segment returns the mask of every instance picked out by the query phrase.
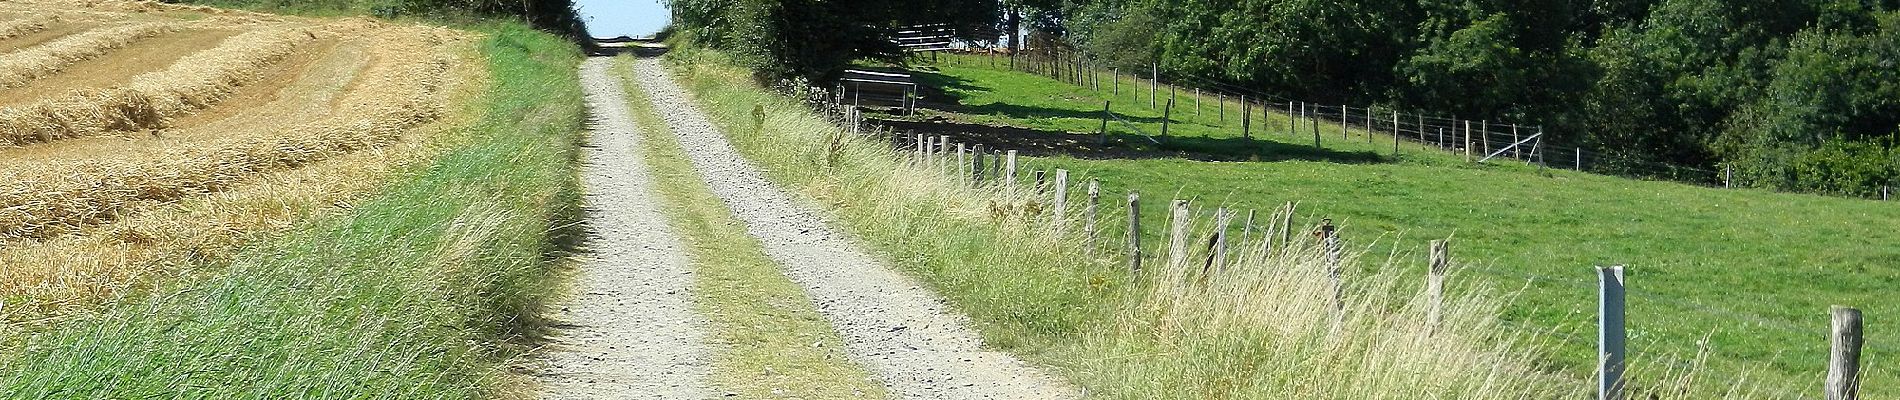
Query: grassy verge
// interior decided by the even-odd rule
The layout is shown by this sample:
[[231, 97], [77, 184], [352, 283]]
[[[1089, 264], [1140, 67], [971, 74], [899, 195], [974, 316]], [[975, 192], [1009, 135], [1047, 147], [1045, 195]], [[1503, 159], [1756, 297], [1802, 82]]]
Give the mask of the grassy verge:
[[694, 291], [696, 309], [713, 323], [717, 343], [722, 347], [716, 355], [711, 380], [714, 388], [746, 398], [870, 399], [887, 397], [882, 384], [843, 354], [843, 341], [819, 314], [803, 290], [783, 274], [721, 200], [705, 186], [673, 134], [653, 108], [651, 102], [627, 69], [632, 59], [623, 57], [616, 72], [621, 74], [644, 145], [639, 151], [653, 170], [659, 193], [665, 200], [663, 209], [686, 243], [696, 276]]
[[358, 204], [349, 214], [323, 221], [245, 251], [225, 268], [155, 289], [152, 295], [34, 336], [0, 366], [0, 390], [11, 398], [119, 398], [188, 396], [210, 398], [465, 398], [492, 395], [501, 382], [495, 366], [522, 350], [518, 340], [537, 328], [532, 316], [551, 290], [547, 264], [558, 249], [554, 227], [568, 225], [576, 215], [577, 185], [572, 166], [584, 112], [575, 72], [580, 56], [571, 43], [512, 24], [491, 26], [481, 48], [492, 78], [484, 118], [465, 133], [470, 139], [382, 194]]
[[[974, 321], [988, 344], [1049, 366], [1095, 395], [1104, 398], [1566, 398], [1585, 394], [1587, 383], [1542, 370], [1537, 351], [1550, 339], [1501, 325], [1496, 316], [1504, 302], [1496, 291], [1472, 290], [1452, 297], [1443, 310], [1442, 324], [1427, 324], [1423, 297], [1402, 282], [1410, 279], [1400, 263], [1388, 262], [1385, 268], [1344, 271], [1344, 312], [1334, 312], [1326, 258], [1307, 240], [1270, 244], [1257, 236], [1236, 242], [1229, 260], [1203, 270], [1206, 250], [1187, 250], [1177, 258], [1151, 247], [1142, 272], [1130, 273], [1113, 245], [1105, 252], [1087, 253], [1076, 230], [1050, 230], [1047, 200], [1024, 188], [970, 187], [927, 166], [913, 165], [881, 139], [846, 135], [788, 97], [770, 94], [750, 81], [752, 75], [729, 65], [716, 52], [675, 50], [674, 65], [709, 115], [728, 132], [738, 150], [766, 169], [771, 179], [827, 207], [856, 235], [929, 284]], [[1675, 371], [1647, 370], [1641, 391], [1685, 398], [1721, 398], [1725, 393], [1686, 390], [1673, 379], [1694, 378]], [[1197, 244], [1208, 238], [1204, 219], [1191, 228]], [[1123, 215], [1118, 207], [1104, 207], [1104, 220]], [[1349, 264], [1367, 253], [1349, 250], [1344, 257]], [[755, 106], [765, 113], [755, 121]], [[1147, 204], [1166, 203], [1150, 196]]]
[[[1296, 140], [1284, 134], [1284, 118], [1257, 142], [1240, 142], [1238, 129], [1176, 111], [1175, 131], [1193, 138], [1211, 138], [1231, 152], [1253, 152], [1269, 162], [1200, 162], [1175, 158], [1091, 160], [1062, 157], [1026, 160], [1029, 169], [1067, 168], [1074, 173], [1103, 180], [1106, 193], [1134, 191], [1244, 209], [1270, 210], [1289, 200], [1301, 201], [1302, 214], [1343, 221], [1347, 241], [1377, 254], [1397, 253], [1418, 261], [1425, 240], [1455, 236], [1451, 253], [1471, 266], [1452, 279], [1454, 290], [1476, 286], [1523, 287], [1503, 315], [1510, 324], [1553, 333], [1551, 360], [1578, 375], [1594, 369], [1594, 265], [1630, 265], [1632, 350], [1650, 360], [1695, 359], [1706, 337], [1705, 384], [1720, 386], [1745, 379], [1784, 394], [1815, 392], [1825, 368], [1829, 304], [1858, 306], [1872, 315], [1894, 312], [1885, 302], [1900, 271], [1900, 233], [1884, 222], [1900, 218], [1900, 209], [1891, 203], [1751, 190], [1727, 190], [1513, 166], [1476, 166], [1463, 163], [1462, 155], [1408, 147], [1401, 157], [1374, 162], [1310, 156], [1298, 151], [1274, 152], [1285, 146], [1311, 146], [1310, 134]], [[952, 65], [926, 78], [949, 88], [946, 93], [975, 111], [951, 116], [976, 122], [1068, 131], [1093, 131], [1103, 96], [1088, 89], [1031, 74]], [[1339, 141], [1338, 126], [1322, 126], [1327, 149], [1372, 152], [1362, 141]], [[1876, 359], [1863, 373], [1872, 381], [1891, 381], [1900, 370]], [[1145, 225], [1158, 227], [1166, 220], [1164, 201], [1144, 204]], [[1145, 102], [1115, 109], [1134, 118], [1161, 118]], [[1900, 331], [1868, 331], [1869, 343], [1900, 341]], [[1392, 267], [1381, 260], [1366, 260], [1359, 266], [1368, 272]], [[1869, 384], [1868, 394], [1895, 395], [1892, 386]], [[1897, 348], [1875, 343], [1869, 351], [1879, 358]], [[1150, 243], [1158, 243], [1160, 230], [1151, 230]], [[1399, 266], [1418, 270], [1415, 261]]]

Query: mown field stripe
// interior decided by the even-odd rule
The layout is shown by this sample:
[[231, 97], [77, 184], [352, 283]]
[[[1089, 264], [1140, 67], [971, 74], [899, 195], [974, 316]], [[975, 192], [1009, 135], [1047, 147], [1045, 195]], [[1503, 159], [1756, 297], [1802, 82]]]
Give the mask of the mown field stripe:
[[575, 223], [578, 199], [574, 162], [584, 111], [575, 73], [580, 55], [569, 42], [516, 24], [495, 26], [482, 46], [495, 85], [486, 100], [486, 117], [469, 132], [473, 141], [448, 153], [383, 194], [356, 206], [352, 212], [245, 251], [229, 268], [155, 290], [154, 294], [114, 307], [98, 317], [65, 325], [25, 340], [23, 349], [0, 362], [0, 394], [11, 399], [185, 397], [211, 398], [490, 398], [503, 378], [497, 365], [525, 350], [520, 339], [537, 330], [539, 305], [550, 296], [548, 265], [559, 256], [562, 227]]
[[638, 152], [653, 168], [666, 213], [687, 244], [697, 276], [695, 295], [698, 309], [714, 323], [721, 350], [716, 356], [712, 379], [715, 389], [749, 398], [877, 399], [889, 396], [873, 376], [846, 356], [842, 339], [817, 312], [811, 300], [798, 285], [786, 277], [720, 199], [702, 182], [675, 136], [655, 110], [644, 89], [633, 81], [631, 59], [622, 57], [614, 70], [623, 80], [645, 147]]

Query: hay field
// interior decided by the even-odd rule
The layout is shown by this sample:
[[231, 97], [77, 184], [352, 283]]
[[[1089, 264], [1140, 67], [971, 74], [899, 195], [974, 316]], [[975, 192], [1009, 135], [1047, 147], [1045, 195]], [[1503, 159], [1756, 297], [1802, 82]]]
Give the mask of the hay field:
[[481, 87], [472, 34], [440, 28], [398, 24], [359, 18], [313, 19], [140, 2], [43, 0], [0, 3], [0, 92], [0, 169], [0, 336], [88, 313], [160, 280], [194, 273], [187, 266], [227, 257], [244, 242], [286, 230], [315, 215], [342, 209], [440, 148], [475, 111], [462, 107]]

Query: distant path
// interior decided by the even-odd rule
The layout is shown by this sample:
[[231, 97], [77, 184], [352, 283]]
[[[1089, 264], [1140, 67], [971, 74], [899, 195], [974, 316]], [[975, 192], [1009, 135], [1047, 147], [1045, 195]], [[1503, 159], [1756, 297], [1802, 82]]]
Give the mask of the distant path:
[[711, 397], [705, 381], [710, 368], [710, 354], [704, 342], [706, 322], [693, 311], [691, 293], [694, 279], [686, 250], [659, 209], [661, 201], [638, 149], [640, 145], [620, 81], [609, 73], [614, 59], [596, 56], [583, 62], [581, 80], [593, 118], [584, 172], [590, 257], [581, 265], [575, 284], [578, 295], [559, 309], [553, 347], [546, 353], [548, 368], [535, 375], [544, 386], [543, 399], [702, 399]]
[[1006, 354], [981, 349], [981, 339], [967, 327], [964, 318], [949, 311], [942, 301], [910, 279], [877, 261], [829, 226], [809, 206], [797, 202], [764, 178], [760, 171], [741, 157], [707, 118], [689, 100], [688, 94], [669, 76], [657, 58], [638, 59], [635, 73], [659, 112], [678, 137], [690, 160], [711, 189], [748, 225], [748, 232], [759, 239], [767, 255], [783, 267], [787, 275], [802, 286], [846, 342], [846, 352], [881, 378], [895, 396], [916, 399], [1058, 399], [1079, 397], [1072, 387]]

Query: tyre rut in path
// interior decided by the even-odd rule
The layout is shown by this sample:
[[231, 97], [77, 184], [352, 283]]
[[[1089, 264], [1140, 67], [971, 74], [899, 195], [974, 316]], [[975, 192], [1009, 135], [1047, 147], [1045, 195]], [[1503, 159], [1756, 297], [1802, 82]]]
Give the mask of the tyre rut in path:
[[589, 252], [573, 283], [579, 295], [561, 306], [552, 345], [545, 353], [546, 368], [535, 375], [543, 385], [543, 398], [559, 399], [639, 398], [644, 399], [700, 399], [712, 397], [704, 382], [710, 369], [710, 355], [705, 344], [707, 322], [693, 311], [690, 290], [694, 280], [684, 245], [667, 223], [649, 169], [639, 155], [640, 138], [631, 119], [621, 81], [612, 75], [613, 58], [596, 56], [583, 62], [581, 80], [592, 117], [584, 169]]
[[643, 58], [636, 62], [635, 74], [659, 113], [676, 134], [696, 170], [714, 192], [746, 223], [748, 232], [759, 239], [769, 257], [780, 264], [788, 276], [802, 287], [845, 340], [847, 353], [880, 377], [893, 394], [906, 398], [935, 399], [1055, 399], [1079, 397], [1073, 388], [1005, 353], [982, 350], [980, 338], [936, 296], [859, 249], [858, 244], [835, 232], [809, 205], [798, 203], [766, 180], [760, 171], [743, 159], [689, 99], [656, 58]]

